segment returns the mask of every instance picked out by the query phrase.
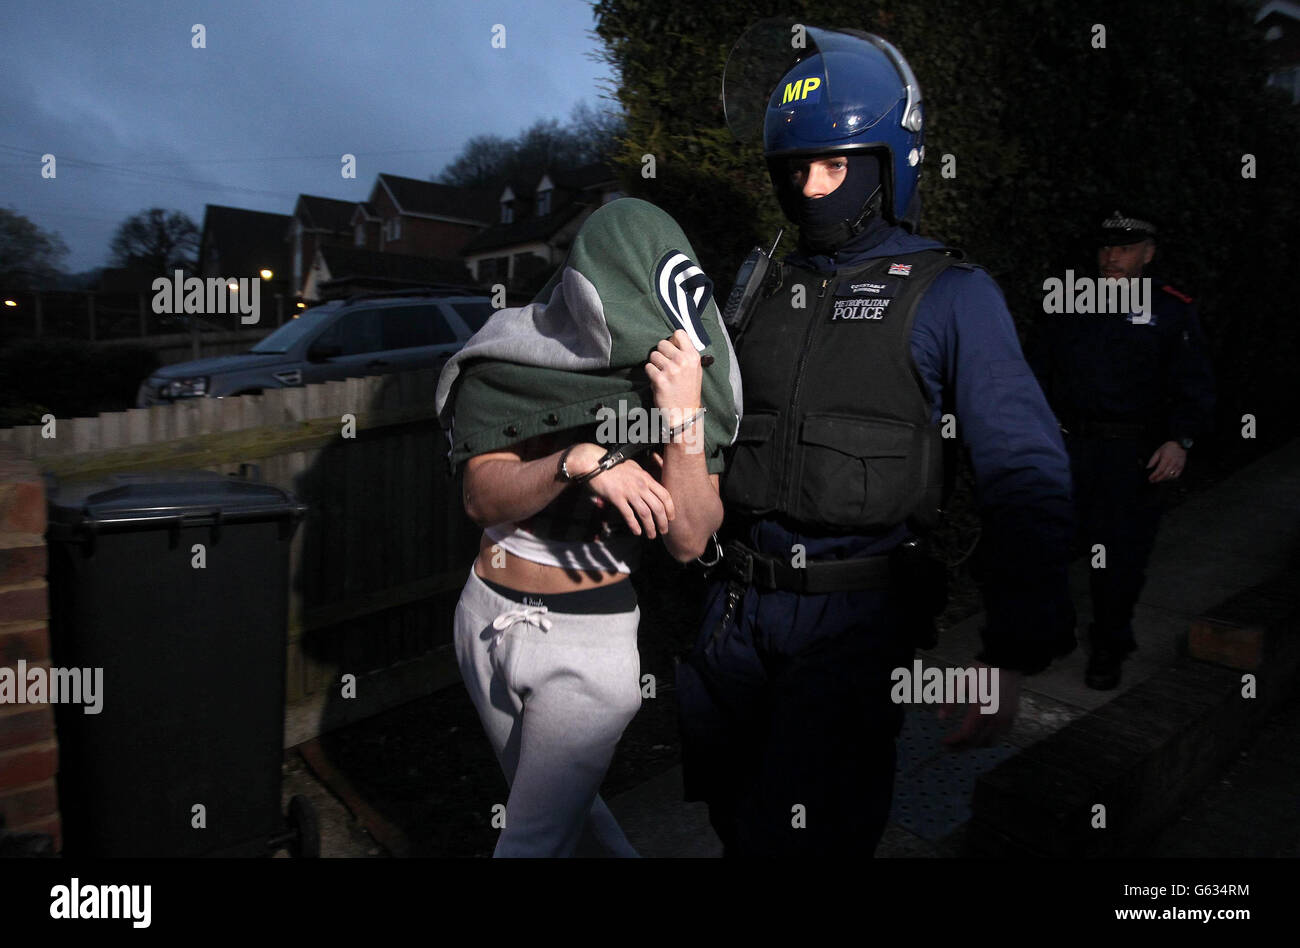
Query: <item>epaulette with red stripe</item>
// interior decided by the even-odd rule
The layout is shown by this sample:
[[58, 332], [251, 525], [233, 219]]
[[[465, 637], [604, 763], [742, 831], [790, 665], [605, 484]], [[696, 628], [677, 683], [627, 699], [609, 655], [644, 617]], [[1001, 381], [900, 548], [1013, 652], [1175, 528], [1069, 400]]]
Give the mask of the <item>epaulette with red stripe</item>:
[[1168, 293], [1184, 303], [1189, 304], [1193, 303], [1193, 298], [1169, 285], [1165, 283], [1162, 288], [1164, 292]]

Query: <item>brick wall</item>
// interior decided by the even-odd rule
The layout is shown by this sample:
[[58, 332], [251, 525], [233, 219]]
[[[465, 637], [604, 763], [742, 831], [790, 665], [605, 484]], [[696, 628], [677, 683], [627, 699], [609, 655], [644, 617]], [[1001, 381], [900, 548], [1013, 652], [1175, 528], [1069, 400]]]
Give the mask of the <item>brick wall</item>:
[[[43, 481], [34, 463], [21, 458], [13, 447], [0, 443], [0, 666], [16, 670], [18, 661], [49, 667], [48, 595], [45, 578], [47, 558], [45, 542], [46, 505]], [[49, 705], [0, 703], [0, 811], [6, 832], [51, 834], [56, 850], [61, 849], [61, 829], [55, 781], [58, 759], [53, 712]]]

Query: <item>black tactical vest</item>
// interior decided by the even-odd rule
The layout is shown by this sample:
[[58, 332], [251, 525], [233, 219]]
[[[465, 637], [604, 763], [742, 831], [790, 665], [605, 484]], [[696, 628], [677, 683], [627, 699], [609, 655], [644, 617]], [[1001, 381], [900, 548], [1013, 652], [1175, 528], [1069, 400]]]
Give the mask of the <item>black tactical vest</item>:
[[828, 274], [784, 265], [780, 287], [758, 305], [737, 345], [746, 407], [723, 479], [723, 496], [728, 508], [749, 515], [779, 514], [812, 531], [831, 533], [873, 532], [909, 520], [921, 531], [936, 524], [943, 499], [944, 452], [939, 427], [931, 423], [932, 399], [911, 355], [911, 330], [918, 302], [935, 277], [960, 259], [938, 249], [874, 259], [861, 266]]

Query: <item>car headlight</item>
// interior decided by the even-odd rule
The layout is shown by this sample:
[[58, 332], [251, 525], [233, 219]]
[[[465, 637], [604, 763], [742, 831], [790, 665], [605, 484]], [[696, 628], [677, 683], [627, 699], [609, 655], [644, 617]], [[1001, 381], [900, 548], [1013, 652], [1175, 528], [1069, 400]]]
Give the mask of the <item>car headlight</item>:
[[168, 381], [159, 389], [159, 394], [164, 397], [173, 398], [200, 397], [207, 394], [209, 378], [205, 376], [199, 376]]

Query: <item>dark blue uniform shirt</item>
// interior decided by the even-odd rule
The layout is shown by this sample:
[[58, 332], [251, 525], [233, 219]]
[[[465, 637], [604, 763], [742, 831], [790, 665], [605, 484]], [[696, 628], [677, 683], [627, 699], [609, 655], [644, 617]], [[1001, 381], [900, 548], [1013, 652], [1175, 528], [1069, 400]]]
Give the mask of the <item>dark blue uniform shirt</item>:
[[1214, 400], [1212, 374], [1192, 300], [1162, 281], [1152, 279], [1150, 320], [1134, 320], [1122, 314], [1090, 315], [1046, 314], [1039, 319], [1029, 357], [1054, 410], [1067, 430], [1081, 430], [1086, 423], [1143, 425], [1153, 448], [1164, 441], [1200, 438], [1210, 430]]
[[[988, 620], [981, 661], [1032, 672], [1073, 647], [1073, 613], [1065, 574], [1074, 524], [1069, 463], [1056, 421], [1022, 353], [1013, 322], [996, 282], [982, 269], [950, 268], [938, 277], [919, 303], [912, 330], [910, 350], [932, 396], [934, 422], [950, 411], [957, 420], [957, 435], [969, 449], [982, 521], [979, 560]], [[809, 559], [866, 556], [891, 550], [910, 534], [904, 523], [883, 534], [827, 537], [809, 535], [769, 518], [753, 523], [749, 539], [761, 551], [786, 556], [793, 543], [804, 543]], [[791, 262], [825, 272], [852, 267], [872, 259], [943, 246], [878, 220], [834, 256], [791, 257]]]

